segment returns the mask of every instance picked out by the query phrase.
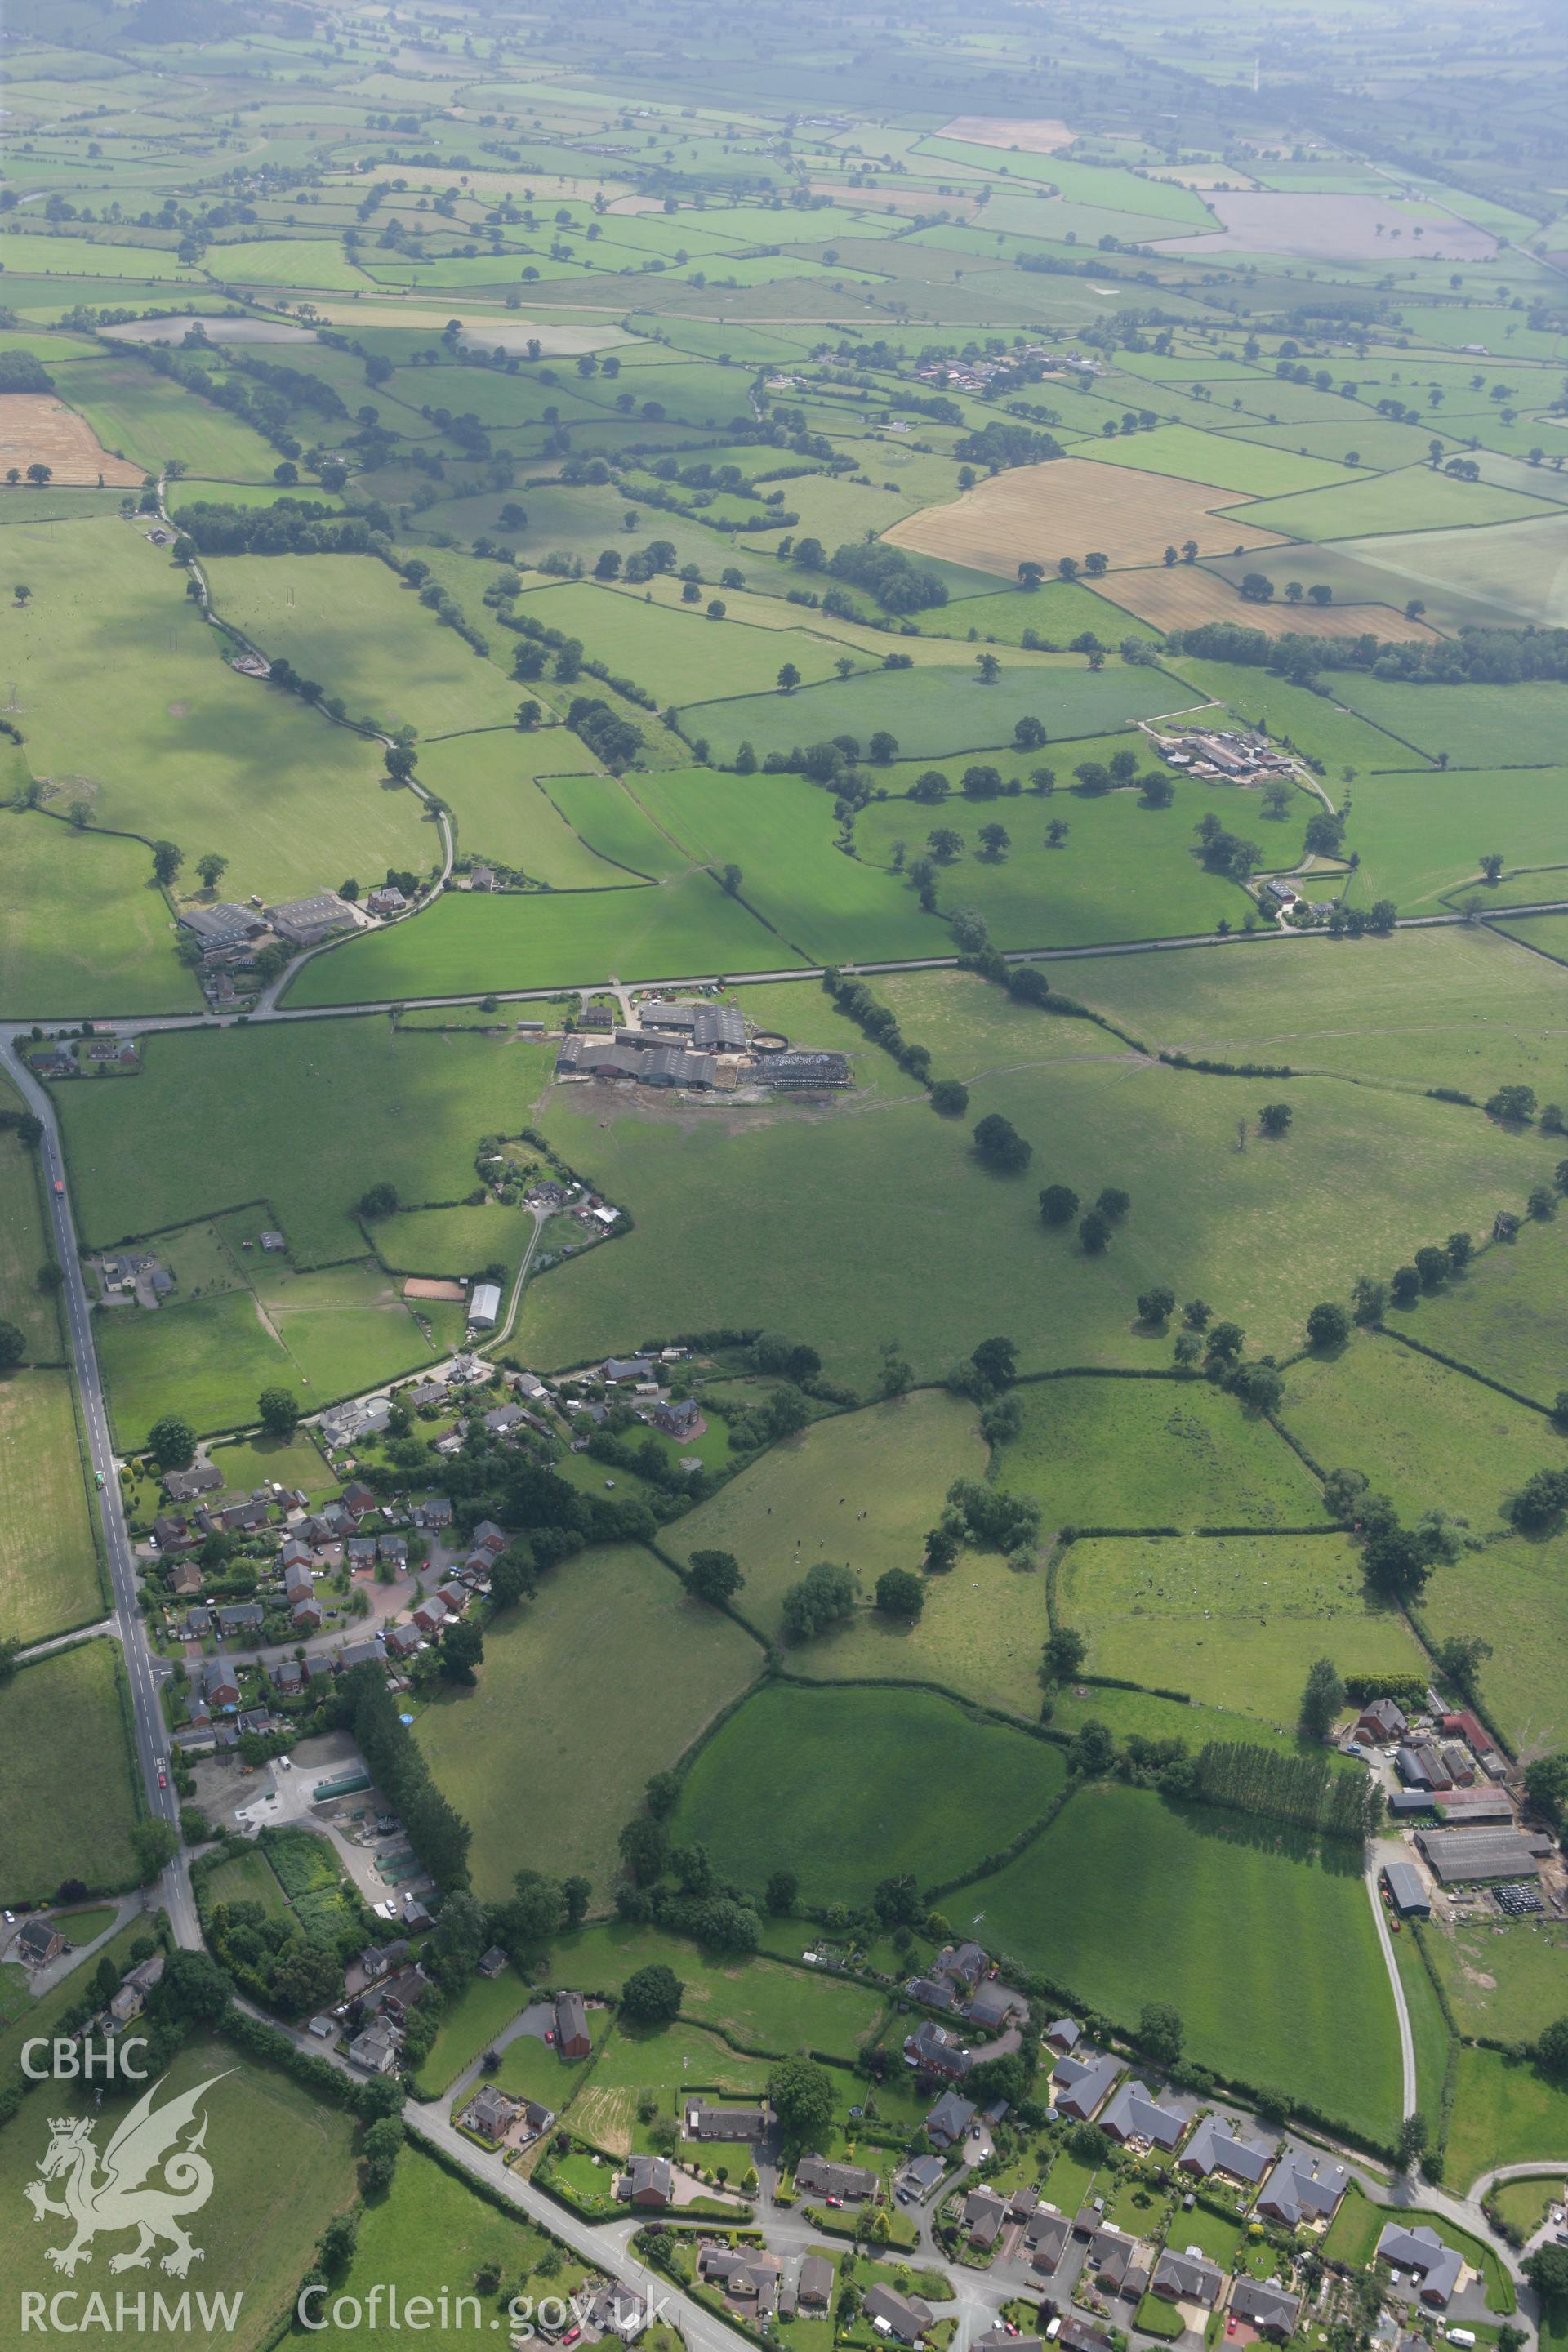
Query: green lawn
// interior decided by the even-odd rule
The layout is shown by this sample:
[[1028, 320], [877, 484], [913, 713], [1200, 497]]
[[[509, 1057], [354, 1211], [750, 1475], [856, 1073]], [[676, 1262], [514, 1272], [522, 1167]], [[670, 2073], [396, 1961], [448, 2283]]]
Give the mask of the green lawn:
[[384, 1264], [401, 1274], [458, 1278], [476, 1276], [489, 1264], [505, 1262], [512, 1272], [534, 1232], [532, 1213], [520, 1204], [510, 1207], [492, 1202], [481, 1208], [464, 1206], [406, 1211], [375, 1227], [375, 1242]]
[[1041, 719], [1053, 744], [1099, 734], [1174, 708], [1190, 699], [1163, 670], [1116, 666], [1092, 673], [1082, 656], [1041, 656], [1037, 660], [1005, 664], [992, 687], [982, 686], [972, 664], [920, 665], [907, 671], [879, 672], [802, 689], [690, 704], [680, 711], [680, 724], [689, 740], [706, 737], [716, 759], [731, 761], [742, 740], [751, 740], [758, 758], [849, 732], [866, 751], [873, 731], [891, 731], [905, 757], [941, 759], [1004, 746], [1011, 758], [1015, 723], [1026, 715]]
[[[341, 2109], [322, 2105], [282, 2074], [244, 2059], [228, 2044], [198, 2037], [175, 2055], [158, 2103], [206, 2084], [205, 2150], [211, 2162], [215, 2186], [192, 2232], [203, 2256], [197, 2274], [207, 2295], [226, 2294], [240, 2305], [237, 2327], [202, 2326], [198, 2297], [184, 2341], [196, 2352], [259, 2352], [285, 2318], [328, 2219], [354, 2201], [353, 2123]], [[54, 2215], [42, 2229], [27, 2208], [21, 2190], [49, 2140], [52, 2116], [63, 2114], [96, 2115], [92, 2095], [63, 2082], [27, 2100], [0, 2146], [5, 2221], [0, 2227], [0, 2256], [12, 2289], [53, 2293], [60, 2280], [45, 2257], [69, 2226]], [[100, 2263], [131, 2243], [124, 2240], [98, 2249]], [[174, 2303], [180, 2290], [160, 2277], [165, 2298]], [[103, 2119], [123, 2113], [110, 2105]]]
[[1413, 1519], [1435, 1503], [1467, 1517], [1480, 1530], [1498, 1525], [1501, 1498], [1544, 1462], [1566, 1458], [1563, 1441], [1542, 1417], [1482, 1384], [1380, 1335], [1360, 1335], [1342, 1350], [1306, 1358], [1290, 1369], [1280, 1418], [1321, 1468], [1361, 1467], [1378, 1491], [1391, 1495], [1404, 1518]]
[[246, 1494], [265, 1481], [304, 1491], [313, 1502], [334, 1492], [341, 1482], [333, 1475], [313, 1439], [303, 1430], [287, 1441], [258, 1433], [249, 1439], [231, 1442], [215, 1448], [211, 1459], [223, 1473], [226, 1490]]
[[275, 1871], [259, 1847], [250, 1847], [243, 1856], [223, 1862], [201, 1879], [201, 1900], [204, 1913], [224, 1904], [251, 1902], [259, 1904], [269, 1917], [283, 1919], [289, 1916], [289, 1906]]
[[1475, 2268], [1485, 2274], [1488, 2299], [1493, 2310], [1503, 2315], [1513, 2310], [1513, 2293], [1492, 2248], [1437, 2214], [1413, 2210], [1407, 2205], [1394, 2208], [1371, 2200], [1353, 2181], [1322, 2242], [1330, 2258], [1358, 2268], [1373, 2261], [1378, 2237], [1394, 2210], [1403, 2226], [1430, 2225]]
[[697, 873], [663, 887], [545, 895], [445, 895], [428, 912], [309, 961], [288, 992], [290, 1007], [384, 1002], [415, 995], [595, 984], [612, 976], [628, 982], [737, 971], [784, 969], [804, 961], [705, 874]]
[[[1064, 1997], [1089, 2001], [1116, 2021], [1131, 2025], [1146, 2000], [1167, 2000], [1184, 2016], [1188, 2054], [1236, 2081], [1282, 2089], [1378, 2137], [1391, 2137], [1398, 2119], [1399, 2071], [1394, 2010], [1359, 1870], [1296, 1857], [1274, 1832], [1241, 1818], [1171, 1806], [1152, 1794], [1116, 1786], [1093, 1786], [1074, 1798], [1058, 1822], [1016, 1861], [945, 1904], [957, 1930], [978, 1919], [990, 1944], [1044, 1974]], [[1332, 1971], [1302, 1970], [1302, 1950], [1333, 1948]]]
[[[0, 1694], [0, 1755], [11, 1800], [0, 1828], [0, 1896], [8, 1902], [47, 1899], [64, 1880], [79, 1877], [91, 1892], [120, 1890], [136, 1876], [131, 1836], [137, 1817], [116, 1646], [100, 1637], [53, 1654], [17, 1672]], [[68, 1725], [72, 1769], [67, 1774], [58, 1769], [60, 1726]]]
[[[679, 2116], [682, 2098], [689, 2089], [710, 2089], [740, 2098], [758, 2098], [765, 2090], [770, 2060], [737, 2054], [715, 2035], [682, 2019], [649, 2029], [618, 2021], [571, 2107], [572, 2127], [595, 2145], [616, 2156], [650, 2147], [649, 2124], [636, 2113], [645, 2095], [657, 2101], [658, 2117]], [[744, 2148], [714, 2150], [707, 2161], [727, 2164], [736, 2185], [752, 2160]]]
[[1047, 1531], [1061, 1527], [1267, 1527], [1312, 1525], [1321, 1515], [1318, 1486], [1300, 1460], [1265, 1421], [1244, 1412], [1233, 1400], [1204, 1381], [1070, 1378], [1047, 1381], [1018, 1391], [1025, 1425], [999, 1452], [999, 1483], [1039, 1501]]
[[69, 1374], [62, 1370], [17, 1370], [0, 1380], [0, 1453], [7, 1465], [0, 1488], [0, 1625], [9, 1636], [28, 1643], [95, 1619], [104, 1612], [103, 1588], [93, 1537]]
[[500, 1900], [519, 1868], [587, 1874], [602, 1901], [614, 1875], [616, 1835], [637, 1806], [648, 1774], [670, 1767], [712, 1716], [743, 1690], [762, 1662], [755, 1643], [730, 1620], [688, 1599], [672, 1573], [634, 1546], [581, 1553], [547, 1577], [537, 1599], [487, 1628], [485, 1662], [474, 1690], [444, 1689], [421, 1714], [416, 1733], [439, 1788], [473, 1828], [472, 1868], [477, 1891], [488, 1900]]
[[0, 827], [0, 1008], [8, 1018], [198, 1010], [202, 1001], [193, 975], [174, 957], [172, 923], [163, 896], [153, 883], [150, 860], [142, 843], [81, 831], [43, 816], [16, 817], [8, 810]]
[[1321, 1655], [1331, 1655], [1342, 1673], [1422, 1673], [1425, 1656], [1399, 1613], [1372, 1605], [1363, 1587], [1359, 1549], [1337, 1531], [1321, 1535], [1088, 1539], [1072, 1546], [1058, 1573], [1058, 1607], [1062, 1618], [1089, 1636], [1089, 1672], [1184, 1691], [1202, 1703], [1237, 1707], [1287, 1731], [1294, 1725], [1309, 1666]]
[[[65, 801], [86, 799], [95, 827], [174, 840], [185, 854], [188, 887], [197, 857], [212, 850], [230, 860], [223, 886], [228, 897], [287, 898], [332, 886], [355, 870], [378, 874], [389, 864], [427, 870], [438, 849], [412, 793], [385, 790], [379, 749], [307, 708], [298, 698], [237, 676], [184, 588], [183, 573], [133, 526], [107, 518], [53, 531], [48, 524], [14, 526], [5, 543], [15, 569], [31, 583], [31, 601], [0, 612], [0, 654], [27, 686], [24, 730], [32, 770], [62, 784]], [[42, 941], [37, 954], [100, 957], [89, 903], [65, 927], [59, 950]], [[140, 914], [111, 908], [100, 927], [115, 952], [135, 940]], [[80, 853], [130, 870], [134, 845], [94, 845]], [[189, 1000], [156, 960], [157, 1002], [174, 1006]], [[392, 575], [366, 557], [365, 564], [393, 586]], [[472, 661], [458, 639], [430, 629]], [[132, 970], [132, 993], [148, 982]]]
[[881, 1877], [912, 1871], [923, 1885], [941, 1883], [976, 1864], [1039, 1819], [1062, 1786], [1066, 1768], [1059, 1749], [1005, 1727], [983, 1722], [954, 1703], [917, 1690], [864, 1687], [838, 1689], [777, 1684], [765, 1686], [702, 1748], [688, 1773], [672, 1827], [678, 1841], [706, 1843], [721, 1874], [759, 1891], [775, 1867], [796, 1871], [805, 1902], [861, 1904]]
[[[973, 1405], [938, 1390], [822, 1421], [770, 1451], [710, 1499], [665, 1530], [663, 1546], [683, 1561], [702, 1548], [730, 1550], [739, 1559], [747, 1580], [736, 1603], [743, 1615], [771, 1636], [778, 1635], [783, 1592], [821, 1558], [851, 1564], [868, 1602], [879, 1576], [888, 1568], [919, 1568], [926, 1532], [940, 1517], [947, 1489], [955, 1478], [984, 1476], [987, 1455]], [[809, 1675], [822, 1672], [822, 1657], [844, 1637], [831, 1636], [801, 1651], [796, 1663]]]
[[[627, 1975], [655, 1962], [671, 1966], [683, 1984], [682, 2014], [691, 2022], [708, 2027], [746, 2050], [782, 2056], [813, 2049], [848, 2060], [871, 2035], [883, 2011], [881, 1996], [852, 1980], [762, 1956], [732, 1962], [712, 1958], [691, 1942], [651, 1926], [613, 1920], [555, 1937], [551, 1948], [551, 1968], [558, 1978], [587, 1991], [617, 1996]], [[769, 1927], [770, 1936], [782, 1943], [793, 1931], [784, 1924]]]

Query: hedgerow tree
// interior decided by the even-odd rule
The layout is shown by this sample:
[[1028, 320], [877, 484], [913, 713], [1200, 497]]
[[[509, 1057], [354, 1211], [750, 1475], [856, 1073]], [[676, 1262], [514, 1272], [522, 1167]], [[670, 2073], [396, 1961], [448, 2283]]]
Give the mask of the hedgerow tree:
[[698, 1598], [716, 1605], [731, 1601], [745, 1580], [734, 1555], [721, 1549], [705, 1549], [692, 1554], [689, 1567], [689, 1586]]
[[1345, 1702], [1344, 1685], [1331, 1660], [1325, 1657], [1316, 1661], [1310, 1670], [1303, 1694], [1300, 1716], [1300, 1730], [1309, 1738], [1322, 1738], [1329, 1733]]
[[893, 1568], [885, 1571], [879, 1578], [875, 1588], [876, 1606], [884, 1615], [906, 1622], [917, 1622], [922, 1612], [925, 1595], [925, 1583], [920, 1576], [907, 1570]]
[[195, 1457], [195, 1434], [190, 1423], [178, 1414], [162, 1416], [152, 1427], [148, 1435], [148, 1449], [159, 1469], [164, 1471], [189, 1467]]

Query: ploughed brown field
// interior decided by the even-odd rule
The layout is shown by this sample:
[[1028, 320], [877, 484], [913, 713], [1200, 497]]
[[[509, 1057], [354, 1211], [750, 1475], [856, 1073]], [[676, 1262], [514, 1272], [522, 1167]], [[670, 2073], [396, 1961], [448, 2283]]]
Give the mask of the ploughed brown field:
[[1293, 576], [1289, 561], [1274, 556], [1258, 563], [1275, 583], [1276, 596], [1270, 604], [1244, 601], [1232, 583], [1194, 564], [1123, 570], [1090, 585], [1111, 604], [1165, 631], [1197, 627], [1211, 622], [1233, 623], [1277, 638], [1290, 634], [1349, 639], [1370, 633], [1387, 643], [1434, 639], [1441, 634], [1393, 605], [1373, 603], [1320, 605], [1307, 602], [1287, 603], [1283, 593], [1286, 581]]
[[25, 476], [28, 466], [38, 461], [50, 467], [55, 482], [77, 486], [140, 487], [144, 478], [144, 469], [106, 451], [85, 419], [64, 404], [52, 394], [0, 394], [0, 478], [15, 467]]
[[1277, 534], [1247, 527], [1237, 510], [1247, 503], [1233, 490], [1070, 456], [990, 476], [952, 503], [923, 509], [892, 526], [883, 537], [911, 553], [921, 553], [1014, 579], [1019, 562], [1034, 559], [1052, 572], [1060, 556], [1104, 552], [1112, 567], [1160, 562], [1165, 545], [1195, 540], [1200, 554], [1224, 554], [1285, 544]]

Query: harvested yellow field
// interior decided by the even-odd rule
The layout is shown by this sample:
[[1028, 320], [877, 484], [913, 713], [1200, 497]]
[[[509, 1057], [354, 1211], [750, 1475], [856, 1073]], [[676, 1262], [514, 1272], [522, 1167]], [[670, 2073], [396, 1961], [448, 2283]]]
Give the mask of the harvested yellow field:
[[48, 393], [0, 394], [0, 477], [16, 467], [25, 478], [27, 467], [37, 462], [49, 466], [54, 481], [69, 486], [140, 486], [144, 478], [143, 469], [106, 451], [85, 419]]
[[1278, 534], [1248, 528], [1237, 519], [1236, 491], [1071, 456], [990, 476], [952, 503], [926, 509], [892, 526], [883, 537], [907, 550], [1015, 579], [1019, 562], [1033, 559], [1052, 569], [1062, 555], [1102, 551], [1113, 568], [1159, 562], [1166, 545], [1195, 541], [1200, 554], [1224, 554], [1283, 544]]
[[1369, 632], [1386, 643], [1433, 640], [1441, 634], [1389, 604], [1367, 604], [1321, 606], [1304, 602], [1290, 604], [1280, 595], [1288, 565], [1275, 564], [1268, 576], [1275, 578], [1276, 600], [1267, 605], [1244, 601], [1230, 583], [1195, 565], [1182, 564], [1123, 571], [1092, 585], [1110, 604], [1165, 631], [1197, 627], [1211, 622], [1233, 623], [1277, 638], [1292, 633], [1327, 638], [1356, 638]]
[[980, 115], [960, 115], [944, 125], [939, 136], [985, 145], [1017, 149], [1028, 152], [1049, 153], [1072, 143], [1076, 134], [1060, 120], [998, 118]]

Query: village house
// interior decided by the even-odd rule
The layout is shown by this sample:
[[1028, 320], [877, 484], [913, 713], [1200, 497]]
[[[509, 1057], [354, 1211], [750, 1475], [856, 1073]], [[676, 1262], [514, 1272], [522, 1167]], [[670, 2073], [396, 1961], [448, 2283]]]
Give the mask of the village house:
[[1053, 2021], [1047, 2027], [1044, 2039], [1047, 2046], [1059, 2055], [1069, 2055], [1075, 2051], [1081, 2037], [1081, 2027], [1072, 2018], [1065, 2017]]
[[1258, 2213], [1293, 2229], [1306, 2222], [1329, 2222], [1349, 2186], [1349, 2168], [1329, 2158], [1293, 2148], [1279, 2160], [1256, 2201]]
[[816, 2154], [803, 2156], [796, 2168], [795, 2179], [798, 2192], [837, 2200], [846, 2203], [863, 2201], [877, 2196], [878, 2175], [868, 2168], [830, 2160]]
[[977, 2112], [974, 2105], [950, 2090], [941, 2097], [924, 2117], [924, 2128], [933, 2147], [944, 2150], [963, 2141]]
[[1052, 2272], [1058, 2266], [1071, 2241], [1071, 2226], [1066, 2216], [1051, 2207], [1040, 2205], [1027, 2216], [1025, 2225], [1025, 2242], [1029, 2250], [1033, 2267], [1043, 2274]]
[[1058, 2112], [1075, 2121], [1090, 2121], [1108, 2096], [1121, 2070], [1120, 2062], [1110, 2055], [1094, 2055], [1086, 2060], [1074, 2057], [1063, 2058], [1057, 2066], [1052, 2079]]
[[163, 1482], [164, 1491], [171, 1499], [177, 1502], [188, 1501], [203, 1494], [221, 1490], [224, 1482], [222, 1473], [209, 1465], [198, 1465], [187, 1470], [164, 1472]]
[[906, 2063], [918, 2071], [939, 2074], [961, 2081], [972, 2067], [972, 2053], [960, 2038], [929, 2020], [923, 2020], [905, 2040], [903, 2047]]
[[160, 1952], [129, 1970], [109, 2005], [108, 2015], [112, 2028], [122, 2029], [142, 2014], [147, 1995], [163, 1978], [165, 1956]]
[[1275, 2155], [1277, 2147], [1267, 2147], [1242, 2140], [1223, 2117], [1210, 2115], [1201, 2122], [1177, 2160], [1179, 2168], [1203, 2179], [1216, 2172], [1244, 2185], [1255, 2186], [1261, 2180]]
[[981, 2251], [989, 2251], [994, 2244], [1007, 2216], [1007, 2199], [987, 2187], [983, 2186], [971, 2189], [963, 2202], [962, 2216], [970, 2244]]
[[475, 2094], [461, 2118], [464, 2126], [492, 2147], [498, 2146], [509, 2134], [521, 2111], [520, 2105], [494, 2085], [486, 2084]]
[[1301, 2297], [1289, 2291], [1277, 2280], [1265, 2283], [1243, 2276], [1235, 2281], [1228, 2305], [1230, 2316], [1282, 2343], [1295, 2334], [1301, 2313]]
[[635, 2207], [660, 2209], [668, 2208], [674, 2195], [672, 2168], [668, 2158], [648, 2155], [634, 2155], [629, 2161], [625, 2177], [625, 2196]]
[[560, 1991], [555, 2000], [555, 2031], [557, 2053], [563, 2060], [584, 2059], [591, 2054], [592, 2045], [583, 1997], [575, 1991]]
[[1150, 2274], [1140, 2241], [1111, 2224], [1100, 2229], [1091, 2239], [1088, 2261], [1097, 2280], [1108, 2293], [1127, 2300], [1140, 2299], [1149, 2284]]
[[910, 2346], [919, 2343], [934, 2320], [931, 2306], [918, 2297], [906, 2295], [879, 2283], [865, 2294], [862, 2307], [864, 2315], [876, 2331]]
[[1375, 2249], [1376, 2259], [1409, 2274], [1417, 2282], [1420, 2301], [1434, 2310], [1446, 2308], [1460, 2281], [1464, 2266], [1461, 2255], [1447, 2245], [1427, 2225], [1409, 2228], [1393, 2221], [1384, 2227]]
[[396, 2047], [389, 2035], [376, 2027], [368, 2027], [350, 2042], [347, 2054], [351, 2063], [363, 2073], [377, 2075], [388, 2074], [395, 2069], [397, 2056]]
[[69, 1948], [66, 1938], [48, 1919], [36, 1916], [25, 1920], [14, 1938], [6, 1957], [16, 1958], [27, 1968], [34, 1969], [47, 1965]]
[[1100, 2127], [1120, 2145], [1140, 2140], [1168, 2154], [1179, 2145], [1186, 2128], [1186, 2118], [1175, 2109], [1161, 2106], [1142, 2082], [1133, 2078], [1120, 2087], [1100, 2117]]
[[237, 1707], [240, 1695], [237, 1678], [228, 1660], [220, 1655], [205, 1662], [196, 1687], [199, 1695], [209, 1709], [226, 1709]]
[[763, 2137], [772, 2120], [766, 2103], [756, 2106], [710, 2105], [699, 2096], [686, 2101], [682, 2130], [687, 2138], [702, 2141], [752, 2143]]
[[1150, 2284], [1152, 2291], [1172, 2302], [1196, 2304], [1212, 2309], [1217, 2302], [1226, 2279], [1218, 2266], [1197, 2252], [1179, 2252], [1167, 2248], [1158, 2258]]
[[1373, 1745], [1387, 1744], [1402, 1739], [1408, 1728], [1408, 1719], [1397, 1705], [1386, 1696], [1366, 1706], [1358, 1717], [1354, 1727], [1354, 1736], [1358, 1740]]

